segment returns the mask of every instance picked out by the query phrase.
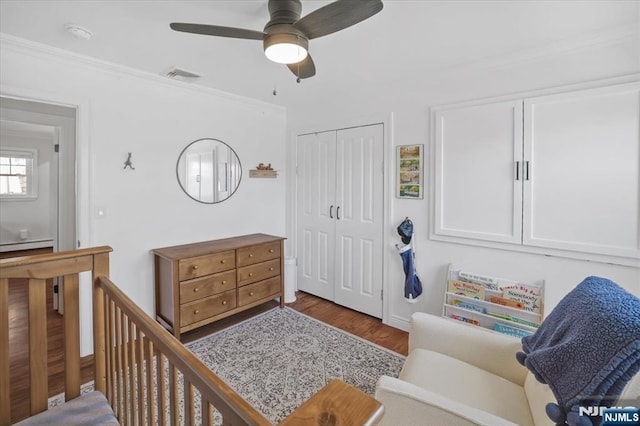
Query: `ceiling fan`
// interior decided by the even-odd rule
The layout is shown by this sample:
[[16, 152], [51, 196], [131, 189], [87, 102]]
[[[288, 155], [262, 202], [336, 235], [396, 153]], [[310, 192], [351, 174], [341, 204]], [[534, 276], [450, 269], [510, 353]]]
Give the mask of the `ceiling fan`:
[[338, 0], [322, 7], [301, 18], [302, 5], [300, 0], [269, 0], [268, 5], [270, 19], [265, 26], [263, 31], [213, 25], [186, 23], [171, 23], [170, 28], [176, 31], [233, 38], [262, 40], [265, 54], [272, 61], [285, 64], [296, 75], [298, 83], [302, 79], [312, 77], [316, 72], [314, 63], [308, 52], [309, 40], [336, 32], [358, 23], [376, 14], [383, 8], [382, 0]]

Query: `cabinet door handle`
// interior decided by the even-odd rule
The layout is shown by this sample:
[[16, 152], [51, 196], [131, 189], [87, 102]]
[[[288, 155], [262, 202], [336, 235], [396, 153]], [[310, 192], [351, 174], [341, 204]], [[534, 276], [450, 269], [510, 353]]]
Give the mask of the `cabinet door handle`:
[[529, 161], [525, 161], [525, 180], [529, 181]]
[[521, 162], [517, 161], [515, 163], [515, 179], [516, 181], [520, 180], [520, 175], [519, 177], [520, 171], [520, 163]]
[[337, 209], [336, 216], [337, 220], [340, 220], [339, 212], [340, 208], [340, 206], [338, 206]]
[[330, 219], [333, 219], [332, 210], [333, 212], [333, 205], [330, 206], [330, 211], [329, 213]]

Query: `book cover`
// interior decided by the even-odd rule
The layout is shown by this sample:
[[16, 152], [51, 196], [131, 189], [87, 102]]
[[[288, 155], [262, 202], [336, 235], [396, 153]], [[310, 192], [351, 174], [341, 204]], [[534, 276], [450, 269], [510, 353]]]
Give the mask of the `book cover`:
[[533, 291], [527, 287], [521, 286], [514, 287], [508, 288], [503, 291], [503, 298], [513, 301], [518, 302], [523, 304], [523, 309], [530, 312], [539, 313], [541, 305], [541, 297], [538, 291], [537, 293]]
[[449, 280], [448, 285], [448, 291], [455, 294], [464, 296], [476, 299], [484, 300], [485, 294], [485, 288], [481, 284], [477, 284], [471, 283], [455, 280]]
[[533, 332], [510, 326], [498, 323], [494, 324], [494, 330], [499, 332], [505, 334], [518, 338], [520, 338], [534, 334]]
[[518, 301], [511, 300], [503, 297], [495, 296], [490, 296], [489, 300], [491, 303], [495, 303], [501, 305], [524, 310], [524, 305], [522, 302]]
[[460, 300], [454, 299], [452, 300], [451, 301], [451, 305], [457, 306], [457, 307], [482, 313], [487, 313], [487, 309], [481, 306], [476, 305], [472, 303], [467, 302]]

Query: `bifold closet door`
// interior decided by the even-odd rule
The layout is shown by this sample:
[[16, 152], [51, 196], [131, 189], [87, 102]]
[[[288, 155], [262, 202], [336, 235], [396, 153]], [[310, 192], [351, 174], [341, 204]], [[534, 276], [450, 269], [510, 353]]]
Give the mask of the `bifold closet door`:
[[382, 318], [382, 284], [383, 270], [382, 247], [383, 212], [383, 133], [381, 124], [340, 130], [337, 135], [336, 161], [337, 165], [336, 186], [336, 201], [337, 208], [335, 222], [336, 226], [335, 261], [335, 302], [378, 318]]
[[298, 277], [297, 281], [299, 289], [376, 317], [382, 317], [382, 293], [383, 167], [383, 127], [381, 124], [298, 136], [298, 214]]
[[335, 167], [336, 131], [329, 131], [298, 136], [298, 169], [297, 173], [298, 185], [297, 229], [298, 249], [298, 272], [297, 283], [298, 289], [334, 301], [334, 256], [336, 207], [335, 202], [335, 183], [336, 171]]

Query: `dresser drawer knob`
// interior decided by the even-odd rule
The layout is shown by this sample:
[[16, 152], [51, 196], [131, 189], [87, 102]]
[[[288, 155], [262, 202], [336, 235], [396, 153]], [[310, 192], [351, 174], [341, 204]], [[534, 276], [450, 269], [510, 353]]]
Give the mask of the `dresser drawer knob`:
[[194, 310], [194, 315], [197, 315], [199, 312], [199, 310]]
[[222, 305], [226, 305], [227, 304], [227, 300], [223, 300], [222, 303]]
[[269, 253], [273, 253], [274, 251], [274, 249], [269, 249]]
[[252, 272], [248, 274], [250, 278], [251, 277], [254, 275], [254, 274]]
[[225, 280], [224, 280], [220, 283], [223, 285], [224, 285], [228, 282]]
[[253, 257], [253, 254], [249, 254], [248, 257], [251, 258]]
[[197, 270], [198, 269], [198, 265], [193, 265], [192, 268], [193, 270]]
[[255, 293], [251, 291], [249, 294], [249, 296], [253, 296], [254, 294]]
[[223, 259], [219, 261], [221, 262], [219, 263], [224, 264], [225, 262], [225, 260]]
[[198, 289], [197, 287], [193, 289], [193, 292], [198, 292], [199, 291], [199, 287]]
[[273, 271], [274, 269], [275, 268], [271, 267], [270, 266], [269, 271]]

